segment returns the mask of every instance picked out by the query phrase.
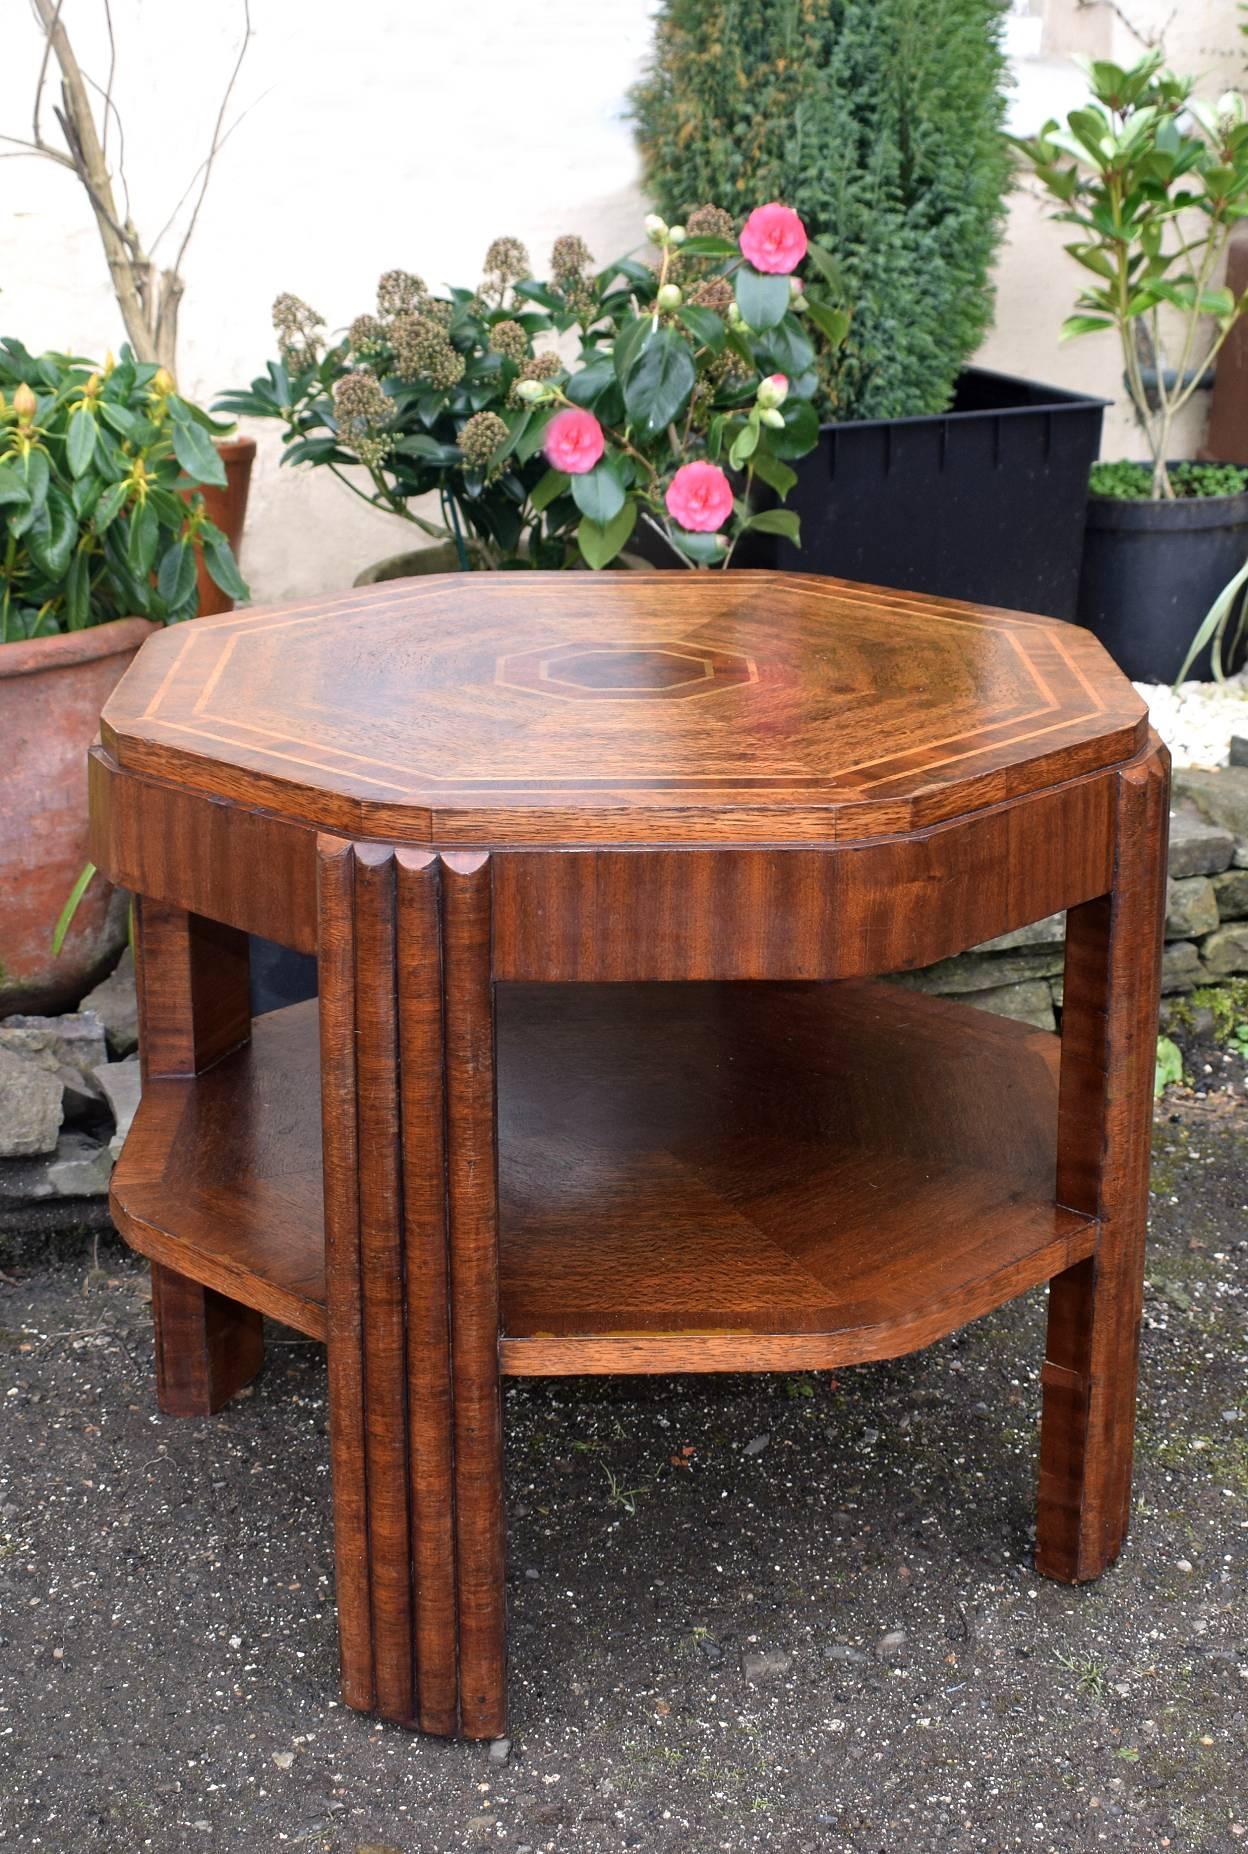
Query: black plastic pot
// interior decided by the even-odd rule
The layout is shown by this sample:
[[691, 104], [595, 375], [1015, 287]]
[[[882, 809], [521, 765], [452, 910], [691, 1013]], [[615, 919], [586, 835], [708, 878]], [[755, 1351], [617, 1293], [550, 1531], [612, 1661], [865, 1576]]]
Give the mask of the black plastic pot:
[[740, 564], [812, 572], [1071, 619], [1075, 616], [1090, 466], [1099, 452], [1104, 400], [986, 370], [970, 367], [959, 376], [953, 406], [943, 415], [825, 425], [817, 449], [794, 465], [800, 479], [785, 503], [801, 517], [801, 548], [774, 537], [748, 537]]
[[[1136, 680], [1169, 683], [1178, 675], [1196, 629], [1219, 592], [1248, 559], [1248, 491], [1231, 496], [1187, 498], [1161, 502], [1090, 496], [1077, 620], [1095, 634], [1127, 675]], [[1193, 679], [1208, 679], [1213, 672], [1207, 648], [1188, 672]]]

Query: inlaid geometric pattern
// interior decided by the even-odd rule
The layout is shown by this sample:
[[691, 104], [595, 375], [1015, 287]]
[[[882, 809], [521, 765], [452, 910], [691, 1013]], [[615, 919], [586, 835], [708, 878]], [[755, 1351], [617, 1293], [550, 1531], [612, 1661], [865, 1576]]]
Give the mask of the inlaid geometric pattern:
[[150, 640], [104, 712], [104, 741], [122, 765], [213, 791], [227, 765], [232, 792], [310, 823], [399, 840], [452, 843], [629, 841], [841, 840], [908, 830], [1051, 783], [1059, 755], [1064, 778], [1126, 759], [1144, 742], [1145, 709], [1133, 690], [1087, 633], [1054, 621], [794, 574], [674, 573], [450, 575], [387, 584], [325, 599], [177, 627]]
[[635, 700], [678, 699], [703, 696], [729, 687], [757, 680], [757, 668], [747, 656], [733, 650], [721, 650], [704, 641], [664, 640], [649, 645], [604, 643], [591, 639], [572, 641], [553, 650], [540, 648], [500, 658], [495, 678], [499, 685], [565, 700]]

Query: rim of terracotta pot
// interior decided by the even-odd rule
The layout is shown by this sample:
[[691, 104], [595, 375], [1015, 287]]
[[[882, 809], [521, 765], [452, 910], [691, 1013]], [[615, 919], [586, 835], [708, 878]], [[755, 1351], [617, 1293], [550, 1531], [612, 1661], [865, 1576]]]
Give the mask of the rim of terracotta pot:
[[104, 624], [66, 633], [56, 633], [34, 639], [16, 640], [0, 645], [0, 678], [15, 677], [88, 662], [136, 649], [159, 627], [149, 620], [133, 617], [117, 619]]
[[227, 461], [240, 460], [247, 457], [254, 457], [257, 449], [257, 440], [253, 437], [245, 435], [237, 435], [233, 437], [215, 439], [217, 449]]

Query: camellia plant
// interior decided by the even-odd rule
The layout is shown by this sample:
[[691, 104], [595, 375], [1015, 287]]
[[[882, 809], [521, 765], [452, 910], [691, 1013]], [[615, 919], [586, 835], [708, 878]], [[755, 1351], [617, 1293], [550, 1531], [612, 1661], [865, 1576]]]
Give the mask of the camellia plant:
[[[789, 463], [816, 443], [817, 347], [840, 344], [849, 325], [831, 258], [809, 244], [798, 214], [774, 202], [754, 210], [739, 234], [730, 215], [708, 205], [673, 227], [654, 215], [646, 222], [656, 259], [623, 258], [599, 271], [579, 237], [557, 240], [548, 282], [530, 277], [527, 253], [514, 238], [490, 245], [481, 286], [436, 297], [417, 276], [394, 270], [380, 280], [376, 313], [356, 318], [343, 340], [325, 348], [322, 318], [293, 296], [280, 297], [274, 311], [282, 355], [248, 391], [228, 394], [219, 403], [224, 411], [282, 419], [287, 461], [327, 466], [362, 497], [456, 547], [461, 567], [605, 567], [618, 559], [641, 519], [689, 566], [726, 565], [741, 534], [752, 528], [797, 537], [797, 517], [782, 509], [753, 507], [755, 480], [782, 501], [795, 479]], [[411, 506], [431, 493], [439, 496], [440, 522]], [[819, 281], [809, 288], [795, 273], [807, 259]]]
[[197, 614], [197, 554], [216, 583], [235, 599], [249, 596], [225, 536], [206, 516], [199, 485], [225, 483], [224, 469], [210, 434], [227, 429], [178, 395], [168, 370], [136, 361], [129, 348], [101, 365], [56, 353], [32, 357], [19, 341], [0, 341], [0, 644], [138, 616], [169, 624]]
[[1248, 294], [1237, 297], [1219, 281], [1230, 231], [1248, 212], [1248, 117], [1242, 95], [1230, 91], [1212, 103], [1192, 96], [1192, 83], [1163, 68], [1161, 54], [1152, 52], [1128, 70], [1105, 60], [1086, 64], [1092, 94], [1086, 105], [1069, 113], [1065, 128], [1050, 120], [1035, 138], [1015, 141], [1058, 207], [1054, 217], [1077, 228], [1067, 250], [1091, 276], [1062, 332], [1066, 338], [1113, 330], [1120, 339], [1129, 394], [1150, 444], [1153, 498], [1172, 498], [1177, 491], [1168, 468], [1173, 422], [1198, 389], [1210, 363], [1248, 307]]

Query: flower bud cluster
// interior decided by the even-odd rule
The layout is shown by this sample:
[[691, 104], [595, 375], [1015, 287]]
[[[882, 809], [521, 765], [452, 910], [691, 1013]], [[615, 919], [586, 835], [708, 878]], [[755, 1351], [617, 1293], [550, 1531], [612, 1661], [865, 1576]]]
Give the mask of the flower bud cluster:
[[290, 293], [282, 293], [274, 300], [272, 318], [282, 361], [290, 369], [301, 371], [316, 364], [320, 356], [322, 344], [320, 332], [325, 326], [324, 319], [303, 300]]
[[465, 469], [486, 469], [494, 453], [509, 435], [507, 424], [498, 414], [484, 409], [470, 417], [460, 429], [458, 441]]

